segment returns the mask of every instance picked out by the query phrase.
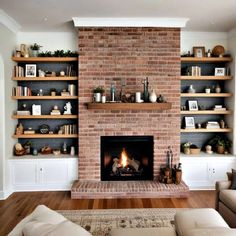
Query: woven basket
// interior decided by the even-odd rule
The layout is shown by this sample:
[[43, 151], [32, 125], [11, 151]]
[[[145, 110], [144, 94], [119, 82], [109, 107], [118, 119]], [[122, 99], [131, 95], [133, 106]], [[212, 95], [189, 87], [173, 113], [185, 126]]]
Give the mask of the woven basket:
[[201, 149], [199, 148], [190, 148], [190, 154], [199, 154]]
[[225, 50], [223, 46], [219, 45], [218, 45], [214, 47], [212, 51], [212, 55], [214, 56], [218, 56], [217, 57], [224, 54]]

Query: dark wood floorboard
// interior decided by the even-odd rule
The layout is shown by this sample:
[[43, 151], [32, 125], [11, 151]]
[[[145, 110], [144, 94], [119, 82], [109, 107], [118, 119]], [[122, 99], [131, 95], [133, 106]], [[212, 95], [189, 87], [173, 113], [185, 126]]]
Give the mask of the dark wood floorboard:
[[28, 192], [16, 193], [12, 194], [9, 198], [3, 201], [0, 201], [0, 236], [6, 236], [16, 224], [22, 219], [34, 210], [37, 205], [43, 204], [54, 210], [64, 210], [87, 209], [109, 209], [132, 208], [214, 208], [215, 200], [215, 191], [191, 191], [189, 198], [178, 199], [176, 198], [147, 199], [84, 199], [72, 200], [70, 197], [70, 192], [60, 191], [54, 192]]

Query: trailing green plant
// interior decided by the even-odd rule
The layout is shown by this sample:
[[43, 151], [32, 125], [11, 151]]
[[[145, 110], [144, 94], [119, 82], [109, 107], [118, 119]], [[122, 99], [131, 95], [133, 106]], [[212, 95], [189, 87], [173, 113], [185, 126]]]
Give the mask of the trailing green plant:
[[209, 140], [207, 144], [212, 146], [215, 151], [217, 148], [217, 146], [223, 146], [226, 150], [230, 150], [228, 149], [232, 146], [232, 142], [225, 136], [221, 136], [217, 135], [215, 136], [211, 139]]
[[191, 148], [189, 147], [193, 144], [189, 142], [185, 142], [187, 143], [183, 143], [182, 146], [184, 148]]
[[36, 43], [32, 44], [34, 45], [30, 45], [30, 49], [33, 50], [39, 50], [42, 46]]
[[99, 86], [93, 89], [93, 93], [104, 93], [105, 91], [105, 89], [101, 86]]
[[76, 57], [78, 56], [78, 52], [77, 51], [73, 51], [67, 50], [68, 51], [61, 50], [57, 50], [53, 52], [49, 51], [47, 51], [39, 53], [39, 55], [37, 56], [42, 57]]

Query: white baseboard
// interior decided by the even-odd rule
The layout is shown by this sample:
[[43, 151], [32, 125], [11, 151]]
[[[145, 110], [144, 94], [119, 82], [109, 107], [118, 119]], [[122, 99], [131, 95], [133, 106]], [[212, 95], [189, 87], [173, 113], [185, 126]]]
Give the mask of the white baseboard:
[[8, 198], [14, 191], [12, 190], [8, 190], [6, 191], [0, 191], [0, 200], [4, 200]]

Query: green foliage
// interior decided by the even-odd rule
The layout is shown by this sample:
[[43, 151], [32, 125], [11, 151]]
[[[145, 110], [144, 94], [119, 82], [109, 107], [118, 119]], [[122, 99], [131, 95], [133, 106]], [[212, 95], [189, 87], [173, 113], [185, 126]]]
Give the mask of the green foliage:
[[30, 49], [33, 50], [38, 50], [43, 46], [38, 45], [40, 44], [35, 43], [32, 45], [30, 45]]
[[100, 87], [97, 87], [93, 89], [93, 93], [104, 93], [105, 91], [105, 90], [102, 86], [98, 86]]
[[216, 146], [222, 146], [226, 149], [228, 150], [231, 147], [232, 143], [227, 137], [223, 136], [216, 135], [216, 136], [211, 139], [208, 141], [208, 145], [211, 145], [214, 149], [218, 147]]
[[78, 52], [77, 51], [73, 51], [67, 50], [68, 51], [61, 50], [57, 50], [53, 52], [49, 51], [47, 51], [39, 53], [39, 55], [37, 56], [42, 57], [76, 57], [78, 56]]

